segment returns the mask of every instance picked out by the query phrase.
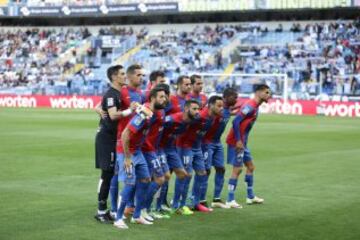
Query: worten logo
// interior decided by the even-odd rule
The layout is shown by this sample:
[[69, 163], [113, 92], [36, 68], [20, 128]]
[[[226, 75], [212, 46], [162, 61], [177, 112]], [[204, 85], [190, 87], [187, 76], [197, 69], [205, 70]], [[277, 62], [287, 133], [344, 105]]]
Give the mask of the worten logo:
[[7, 96], [5, 97], [0, 97], [0, 106], [5, 107], [37, 107], [37, 102], [35, 98], [34, 97], [18, 96]]
[[317, 113], [318, 114], [322, 114], [326, 116], [331, 116], [350, 117], [360, 117], [360, 104], [356, 101], [353, 105], [349, 105], [340, 103], [327, 104], [323, 103], [319, 104], [316, 109]]
[[90, 98], [79, 98], [75, 96], [74, 96], [70, 98], [51, 98], [50, 96], [50, 102], [51, 108], [78, 108], [83, 109], [88, 108], [92, 108], [94, 107], [94, 103], [92, 99]]
[[265, 113], [272, 113], [285, 114], [298, 115], [302, 115], [303, 113], [303, 109], [301, 104], [296, 102], [292, 103], [287, 102], [283, 102], [279, 100], [275, 100], [277, 101], [270, 102], [266, 104], [261, 105], [260, 108], [260, 112]]

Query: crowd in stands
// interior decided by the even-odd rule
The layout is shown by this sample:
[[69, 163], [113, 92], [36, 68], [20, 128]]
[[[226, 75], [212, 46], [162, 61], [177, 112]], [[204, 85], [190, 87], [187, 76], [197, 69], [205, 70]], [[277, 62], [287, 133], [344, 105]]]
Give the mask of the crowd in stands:
[[75, 64], [76, 53], [75, 49], [72, 53], [73, 57], [64, 62], [59, 61], [63, 53], [70, 49], [74, 49], [81, 41], [91, 35], [86, 28], [76, 31], [71, 29], [51, 30], [42, 30], [36, 29], [8, 31], [0, 30], [0, 88], [25, 87], [29, 87], [37, 85], [53, 85], [55, 81], [58, 81], [60, 76]]
[[213, 28], [209, 26], [205, 26], [201, 27], [197, 26], [191, 31], [184, 31], [176, 32], [173, 30], [163, 31], [161, 35], [150, 36], [150, 39], [139, 54], [132, 57], [132, 61], [141, 60], [147, 53], [152, 60], [144, 64], [149, 68], [158, 68], [167, 72], [170, 71], [180, 74], [181, 72], [196, 71], [211, 71], [215, 69], [222, 69], [221, 47], [227, 43], [230, 39], [234, 37], [236, 30], [231, 27], [226, 28], [219, 26]]
[[[285, 45], [271, 44], [260, 44], [258, 45], [248, 44], [240, 49], [238, 53], [240, 56], [236, 64], [236, 72], [265, 74], [270, 73], [277, 74], [282, 73], [287, 74], [291, 82], [292, 91], [297, 92], [304, 98], [309, 97], [309, 94], [314, 94], [318, 93], [320, 88], [323, 93], [341, 95], [360, 95], [360, 22], [351, 23], [333, 22], [334, 23], [308, 24], [302, 30], [300, 25], [295, 24], [291, 27], [291, 31], [296, 32], [303, 32], [297, 41]], [[276, 30], [278, 33], [282, 32], [280, 24]]]
[[[106, 27], [100, 28], [96, 36], [120, 36], [123, 40], [135, 35], [138, 43], [143, 43], [141, 49], [121, 63], [125, 66], [139, 62], [149, 71], [157, 69], [164, 71], [170, 82], [175, 79], [181, 74], [189, 74], [194, 72], [211, 73], [222, 73], [231, 62], [235, 64], [234, 73], [261, 74], [287, 74], [291, 92], [296, 93], [298, 98], [308, 98], [321, 92], [331, 95], [360, 95], [360, 21], [348, 22], [337, 21], [302, 25], [295, 23], [287, 30], [280, 24], [273, 32], [268, 30], [266, 25], [252, 24], [205, 26], [198, 26], [191, 30], [165, 30], [159, 34], [153, 34], [146, 28], [136, 31], [132, 28], [118, 27]], [[84, 39], [89, 38], [92, 34], [84, 28], [79, 30], [66, 29], [48, 30], [33, 29], [25, 31], [21, 30], [0, 32], [0, 89], [12, 88], [20, 86], [27, 87], [33, 87], [33, 93], [53, 94], [43, 90], [45, 86], [61, 85], [64, 90], [59, 94], [101, 94], [106, 88], [107, 83], [102, 76], [93, 73], [92, 65], [87, 57], [79, 56], [76, 46]], [[268, 83], [274, 92], [282, 93], [283, 84], [282, 79], [263, 76], [259, 79]], [[206, 83], [205, 90], [210, 91], [219, 90], [228, 85], [237, 85], [235, 80], [214, 81], [210, 83]], [[241, 44], [233, 50], [230, 56], [223, 57], [223, 50], [242, 35]], [[86, 65], [79, 70], [77, 74], [66, 75], [67, 71], [80, 61]], [[103, 54], [100, 49], [90, 47], [87, 51], [88, 57], [96, 56], [100, 58]], [[290, 31], [297, 34], [295, 40], [284, 43], [280, 40], [286, 36]], [[87, 92], [86, 87], [90, 79], [96, 82], [95, 90]], [[71, 57], [64, 61], [59, 60], [66, 51], [72, 51]], [[268, 42], [262, 42], [270, 33], [274, 35], [274, 39]]]

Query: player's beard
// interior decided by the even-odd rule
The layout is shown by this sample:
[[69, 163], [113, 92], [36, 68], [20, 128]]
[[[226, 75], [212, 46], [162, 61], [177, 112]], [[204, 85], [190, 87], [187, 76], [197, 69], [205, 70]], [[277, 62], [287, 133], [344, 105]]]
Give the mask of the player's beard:
[[164, 104], [156, 103], [155, 102], [154, 107], [156, 110], [160, 110], [165, 108], [165, 102]]
[[188, 114], [187, 112], [188, 117], [191, 121], [199, 118], [199, 114], [192, 115], [189, 111]]

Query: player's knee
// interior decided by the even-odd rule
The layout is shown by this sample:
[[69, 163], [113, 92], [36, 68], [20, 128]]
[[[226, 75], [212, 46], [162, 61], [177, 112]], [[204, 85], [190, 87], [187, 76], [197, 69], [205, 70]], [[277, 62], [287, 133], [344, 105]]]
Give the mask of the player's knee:
[[162, 185], [163, 185], [165, 181], [165, 177], [158, 177], [153, 180], [157, 183], [157, 184], [161, 186]]
[[248, 167], [247, 168], [247, 172], [252, 173], [255, 171], [255, 167], [256, 166], [252, 165]]
[[174, 170], [177, 177], [177, 178], [182, 179], [184, 179], [187, 175], [186, 171], [182, 169], [176, 169]]
[[201, 171], [197, 171], [196, 174], [200, 176], [203, 176], [207, 174], [207, 171], [205, 170], [199, 170]]
[[139, 180], [140, 182], [145, 183], [149, 183], [151, 180], [151, 178], [143, 178]]
[[237, 178], [238, 176], [239, 178], [240, 173], [241, 175], [242, 169], [241, 167], [237, 167], [233, 169], [232, 176]]
[[169, 181], [171, 177], [171, 176], [170, 172], [166, 172], [168, 173], [165, 173], [165, 181]]
[[104, 183], [109, 184], [110, 184], [110, 182], [113, 176], [113, 172], [111, 171], [102, 170], [101, 175], [101, 179], [102, 179]]
[[225, 174], [225, 168], [223, 167], [217, 167], [215, 168], [216, 172], [216, 173], [224, 175], [222, 174]]

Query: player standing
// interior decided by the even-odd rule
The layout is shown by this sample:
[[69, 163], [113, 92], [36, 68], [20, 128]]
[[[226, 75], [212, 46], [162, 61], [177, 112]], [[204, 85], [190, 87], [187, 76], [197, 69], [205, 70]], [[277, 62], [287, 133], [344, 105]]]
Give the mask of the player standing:
[[[125, 111], [125, 110], [131, 108], [126, 112], [126, 116], [119, 120], [118, 124], [117, 143], [117, 155], [119, 155], [121, 149], [120, 138], [121, 140], [121, 135], [124, 129], [127, 125], [134, 113], [133, 109], [137, 107], [144, 102], [144, 96], [140, 89], [142, 83], [142, 79], [144, 75], [142, 67], [137, 64], [135, 64], [128, 67], [126, 73], [128, 84], [127, 86], [123, 86], [120, 91], [121, 110]], [[116, 193], [117, 195], [118, 183], [118, 177], [116, 172], [111, 182], [111, 189], [116, 189]], [[135, 204], [130, 201], [127, 209], [127, 213], [132, 213]], [[117, 200], [111, 203], [116, 206], [115, 209], [117, 209]], [[122, 163], [119, 164], [122, 165]]]
[[[107, 69], [107, 76], [111, 83], [111, 86], [103, 96], [100, 107], [101, 111], [106, 112], [105, 117], [100, 119], [99, 126], [96, 136], [95, 143], [95, 150], [96, 168], [101, 169], [101, 177], [98, 186], [98, 210], [95, 219], [101, 222], [106, 223], [113, 222], [115, 214], [110, 214], [107, 210], [107, 200], [109, 193], [111, 180], [114, 174], [114, 167], [116, 163], [116, 140], [118, 119], [124, 116], [124, 112], [120, 111], [120, 91], [126, 80], [124, 69], [120, 64], [115, 66], [112, 66]], [[117, 200], [117, 193], [110, 198]], [[112, 213], [116, 211], [116, 204], [114, 209], [112, 209]]]
[[[152, 179], [147, 194], [146, 210], [152, 218], [170, 218], [170, 216], [166, 214], [155, 211], [150, 211], [151, 206], [155, 193], [157, 193], [164, 182], [169, 180], [170, 176], [169, 166], [168, 165], [166, 159], [162, 157], [159, 153], [159, 146], [160, 142], [163, 132], [165, 120], [165, 113], [163, 109], [153, 112], [158, 116], [154, 122], [151, 126], [147, 135], [146, 135], [144, 143], [141, 149], [149, 167], [149, 171]], [[167, 99], [169, 98], [170, 90], [169, 86], [166, 84], [160, 83], [156, 85], [156, 88], [164, 89]]]
[[[119, 168], [119, 179], [124, 181], [125, 185], [121, 195], [122, 196], [120, 205], [118, 209], [116, 222], [113, 224], [118, 228], [124, 229], [128, 228], [123, 219], [123, 214], [127, 203], [131, 201], [131, 197], [135, 191], [136, 204], [134, 213], [131, 222], [141, 224], [151, 225], [153, 223], [145, 219], [142, 215], [141, 209], [146, 208], [147, 193], [151, 177], [147, 163], [141, 150], [142, 145], [151, 125], [155, 123], [158, 117], [158, 114], [153, 114], [152, 117], [148, 118], [143, 114], [136, 114], [123, 131], [119, 148], [118, 160]], [[153, 112], [164, 108], [167, 101], [167, 97], [164, 89], [160, 88], [155, 88], [151, 90], [150, 97], [150, 103], [146, 106]]]
[[242, 208], [242, 206], [235, 201], [235, 192], [238, 178], [242, 170], [243, 164], [245, 164], [246, 168], [245, 182], [247, 183], [247, 195], [246, 202], [247, 204], [258, 203], [263, 203], [265, 200], [255, 196], [253, 189], [254, 176], [253, 175], [255, 168], [250, 151], [247, 147], [249, 133], [257, 118], [258, 114], [258, 109], [261, 104], [268, 101], [271, 97], [271, 93], [269, 87], [265, 83], [254, 86], [255, 98], [249, 100], [242, 104], [236, 116], [233, 121], [232, 127], [227, 137], [226, 141], [228, 145], [228, 163], [233, 165], [232, 173], [228, 183], [228, 193], [227, 206], [234, 208]]
[[[165, 109], [166, 115], [168, 115], [184, 111], [184, 106], [189, 94], [191, 90], [191, 81], [189, 77], [185, 75], [182, 75], [178, 77], [177, 82], [177, 90], [175, 95], [170, 95], [169, 102]], [[171, 211], [167, 202], [168, 181], [167, 181], [162, 185], [160, 194], [158, 200], [159, 203], [160, 201], [163, 205], [163, 210]], [[171, 158], [173, 155], [169, 157]], [[173, 153], [168, 153], [171, 154]]]
[[[181, 159], [177, 151], [175, 139], [176, 141], [177, 136], [183, 133], [188, 130], [188, 126], [198, 118], [199, 112], [199, 103], [195, 100], [187, 100], [185, 103], [183, 112], [179, 112], [166, 116], [165, 125], [164, 124], [165, 129], [160, 143], [159, 155], [161, 159], [166, 159], [170, 169], [175, 172], [176, 176], [174, 198], [180, 198], [180, 196], [183, 191], [185, 178], [189, 176], [184, 167]], [[165, 203], [166, 195], [162, 190], [159, 197], [157, 204], [157, 210], [161, 212], [164, 208], [163, 204]], [[194, 213], [187, 207], [178, 208], [178, 213], [184, 215], [190, 215]]]
[[[207, 180], [208, 180], [211, 170], [212, 165], [215, 169], [215, 174], [214, 191], [213, 200], [210, 207], [229, 208], [221, 199], [221, 193], [223, 188], [224, 180], [225, 169], [224, 162], [224, 152], [223, 145], [221, 142], [221, 137], [231, 116], [234, 107], [237, 101], [238, 94], [235, 88], [228, 88], [223, 91], [224, 107], [223, 112], [221, 116], [216, 117], [213, 125], [204, 137], [202, 147], [205, 161], [205, 165], [207, 172]], [[207, 207], [206, 194], [207, 190], [206, 188], [201, 197], [201, 201], [200, 203]]]
[[[195, 170], [193, 197], [194, 210], [205, 212], [209, 212], [211, 210], [200, 204], [200, 197], [206, 188], [207, 181], [206, 180], [207, 176], [203, 154], [201, 147], [201, 143], [204, 136], [213, 124], [215, 118], [221, 115], [223, 110], [223, 101], [222, 97], [216, 96], [212, 96], [209, 100], [208, 107], [203, 108], [199, 115], [197, 121], [191, 124], [186, 132], [179, 136], [176, 142], [178, 153], [183, 162], [182, 162], [186, 171], [190, 174]], [[180, 196], [174, 194], [173, 207], [174, 209], [178, 209], [186, 208], [186, 203], [187, 195], [191, 179], [191, 174], [179, 183], [183, 185], [183, 191]], [[179, 200], [181, 201], [179, 205]]]

